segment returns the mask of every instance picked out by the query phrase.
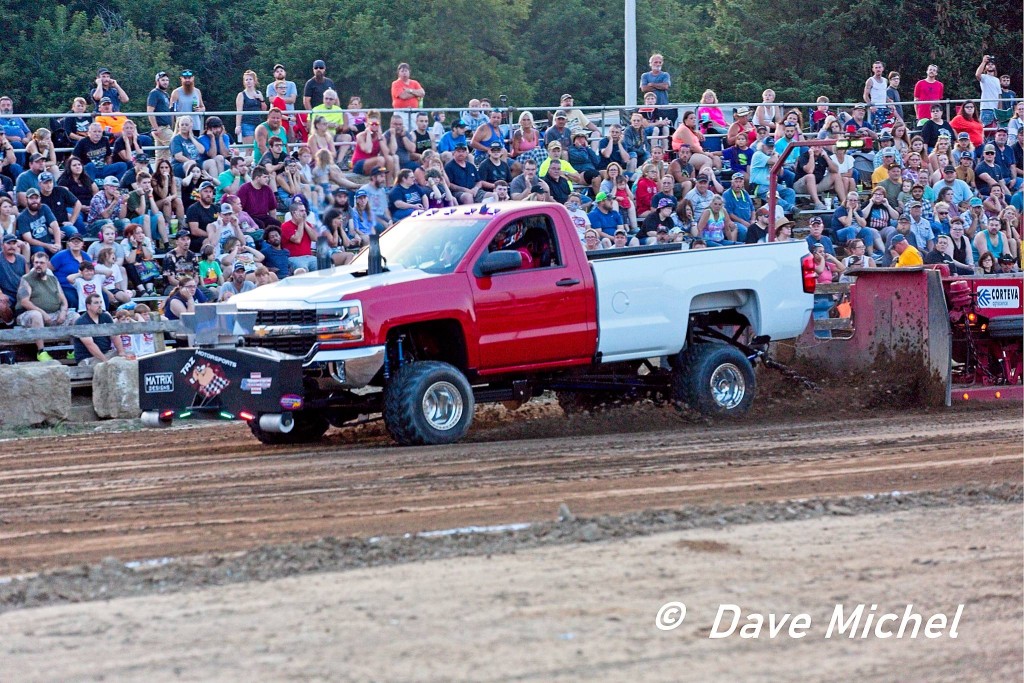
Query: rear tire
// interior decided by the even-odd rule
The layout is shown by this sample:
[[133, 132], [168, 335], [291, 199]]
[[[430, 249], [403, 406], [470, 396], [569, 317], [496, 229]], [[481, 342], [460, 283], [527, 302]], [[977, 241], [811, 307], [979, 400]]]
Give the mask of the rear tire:
[[474, 398], [471, 386], [463, 374], [453, 365], [438, 361], [416, 361], [403, 366], [389, 382], [385, 391], [384, 414], [385, 425], [394, 440], [402, 445], [427, 445], [448, 444], [458, 441], [467, 433], [473, 417]]
[[750, 409], [755, 393], [756, 383], [752, 365], [741, 351], [729, 345], [716, 343], [693, 344], [680, 354], [679, 362], [673, 363], [673, 397], [708, 417], [733, 419], [744, 416]]
[[324, 435], [329, 427], [329, 423], [323, 415], [317, 412], [298, 411], [292, 414], [295, 421], [294, 427], [288, 433], [270, 432], [263, 430], [259, 425], [259, 416], [248, 423], [252, 433], [261, 443], [269, 445], [282, 445], [318, 442]]

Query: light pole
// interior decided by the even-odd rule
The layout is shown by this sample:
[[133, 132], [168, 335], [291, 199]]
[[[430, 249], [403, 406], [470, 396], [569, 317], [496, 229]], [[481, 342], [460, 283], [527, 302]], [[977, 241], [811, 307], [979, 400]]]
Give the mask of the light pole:
[[637, 103], [636, 62], [636, 0], [625, 0], [624, 23], [624, 33], [625, 105], [629, 107], [635, 107]]

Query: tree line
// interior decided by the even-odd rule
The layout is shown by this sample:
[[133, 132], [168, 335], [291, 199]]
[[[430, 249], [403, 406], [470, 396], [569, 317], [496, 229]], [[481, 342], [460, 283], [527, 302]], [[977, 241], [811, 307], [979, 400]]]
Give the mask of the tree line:
[[[426, 92], [424, 107], [464, 107], [470, 98], [507, 96], [510, 106], [553, 106], [562, 92], [572, 92], [578, 105], [617, 104], [623, 100], [623, 0], [562, 0], [556, 4], [523, 0], [395, 0], [384, 4], [349, 0], [268, 0], [259, 4], [248, 0], [74, 0], [52, 4], [47, 12], [20, 0], [0, 0], [0, 20], [6, 45], [0, 57], [0, 81], [19, 111], [67, 111], [72, 98], [90, 93], [99, 66], [109, 67], [132, 99], [125, 110], [142, 111], [156, 72], [192, 69], [210, 109], [232, 109], [245, 69], [256, 70], [264, 87], [275, 62], [285, 64], [300, 90], [314, 60], [323, 58], [343, 100], [358, 93], [366, 106], [388, 107], [396, 64], [407, 61]], [[822, 94], [835, 101], [858, 100], [875, 58], [904, 76], [900, 91], [906, 100], [929, 63], [937, 64], [949, 98], [978, 97], [974, 72], [983, 54], [996, 54], [1000, 73], [1011, 73], [1013, 89], [1022, 92], [1021, 3], [989, 0], [962, 3], [951, 0], [834, 0], [780, 5], [753, 0], [637, 0], [638, 80], [649, 54], [660, 52], [673, 79], [672, 102], [696, 101], [707, 87], [716, 91], [721, 101], [759, 101], [763, 89], [773, 87], [780, 101], [810, 101]]]

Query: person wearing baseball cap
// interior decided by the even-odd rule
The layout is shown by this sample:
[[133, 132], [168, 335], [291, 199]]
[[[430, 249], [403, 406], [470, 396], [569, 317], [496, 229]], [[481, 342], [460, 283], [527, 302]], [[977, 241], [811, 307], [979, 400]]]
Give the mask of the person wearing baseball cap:
[[752, 198], [745, 189], [746, 175], [743, 171], [736, 171], [731, 177], [731, 187], [723, 193], [724, 207], [730, 218], [737, 227], [737, 241], [745, 242], [747, 231], [754, 221], [754, 207]]
[[891, 239], [891, 250], [896, 256], [892, 264], [893, 267], [907, 267], [923, 265], [923, 258], [919, 250], [914, 246], [910, 244], [906, 237], [901, 233], [897, 233]]
[[552, 119], [553, 125], [549, 126], [545, 132], [544, 139], [544, 144], [546, 148], [550, 147], [551, 142], [557, 141], [561, 144], [562, 148], [568, 148], [571, 144], [571, 139], [572, 131], [568, 126], [568, 113], [563, 109], [558, 109], [554, 114]]
[[209, 225], [217, 220], [219, 207], [214, 202], [216, 186], [208, 180], [203, 180], [198, 187], [198, 200], [190, 206], [186, 212], [186, 223], [190, 237], [190, 244], [189, 248], [192, 252], [199, 253], [205, 240], [208, 236], [207, 229]]
[[675, 226], [672, 216], [675, 208], [671, 200], [666, 197], [658, 201], [658, 206], [647, 214], [643, 221], [640, 231], [642, 239], [645, 235], [645, 244], [654, 244], [658, 243], [658, 233], [671, 231]]
[[72, 310], [79, 308], [79, 298], [74, 284], [80, 270], [80, 264], [92, 260], [90, 256], [83, 251], [84, 240], [81, 234], [75, 232], [68, 235], [63, 249], [52, 255], [50, 262], [50, 269], [57, 278]]
[[97, 76], [95, 80], [95, 87], [92, 92], [92, 98], [96, 104], [96, 111], [100, 112], [99, 105], [105, 97], [109, 101], [112, 107], [112, 111], [120, 111], [121, 104], [129, 102], [129, 97], [118, 83], [112, 76], [110, 69], [102, 66], [97, 72]]
[[[184, 69], [179, 75], [180, 85], [171, 93], [170, 102], [172, 110], [182, 114], [194, 112], [202, 112], [206, 109], [201, 90], [195, 86], [195, 73], [190, 69]], [[191, 114], [192, 129], [195, 136], [199, 135], [202, 129], [202, 120], [200, 114]], [[181, 133], [181, 122], [175, 122], [176, 132]]]
[[315, 106], [323, 103], [323, 93], [328, 90], [337, 90], [332, 79], [326, 77], [326, 63], [321, 59], [317, 59], [312, 63], [313, 77], [306, 81], [303, 92], [303, 109], [310, 110]]
[[824, 222], [821, 216], [816, 215], [811, 217], [809, 224], [809, 233], [805, 240], [810, 248], [815, 243], [820, 243], [825, 247], [825, 251], [830, 255], [835, 256], [835, 250], [834, 245], [830, 237], [824, 234]]
[[[237, 260], [232, 263], [231, 271], [219, 291], [219, 301], [228, 301], [232, 296], [250, 291], [256, 288], [255, 279], [254, 275], [251, 280], [247, 276], [247, 266], [245, 262], [241, 260]], [[255, 262], [251, 270], [255, 271]], [[246, 254], [251, 259], [251, 255]]]
[[[958, 177], [956, 166], [949, 164], [942, 168], [943, 173], [941, 179], [932, 186], [936, 197], [940, 195], [944, 189], [949, 188], [953, 191], [953, 202], [957, 205], [964, 201], [968, 201], [973, 195], [973, 191], [968, 183]], [[963, 156], [969, 158], [969, 153]]]
[[495, 192], [497, 181], [503, 181], [506, 185], [511, 182], [513, 176], [510, 165], [506, 159], [507, 153], [502, 141], [492, 138], [488, 147], [487, 157], [478, 164], [478, 169], [483, 188], [489, 192]]
[[18, 202], [18, 206], [24, 207], [25, 203], [25, 191], [30, 188], [39, 189], [39, 175], [45, 171], [46, 158], [42, 155], [37, 153], [32, 153], [28, 158], [28, 169], [23, 171], [17, 175], [15, 185], [16, 195]]
[[588, 215], [592, 228], [612, 237], [616, 231], [625, 229], [622, 213], [614, 208], [615, 196], [601, 190], [596, 195], [592, 207]]
[[445, 172], [448, 177], [450, 190], [460, 204], [467, 204], [482, 201], [488, 193], [484, 190], [483, 184], [476, 166], [469, 160], [468, 145], [460, 142], [455, 145], [451, 161], [447, 162], [444, 167]]
[[[280, 63], [276, 63], [272, 69], [273, 78], [268, 84], [266, 88], [265, 95], [267, 101], [273, 103], [274, 99], [279, 97], [283, 100], [286, 110], [290, 111], [294, 110], [298, 93], [296, 85], [293, 81], [287, 79], [287, 72], [285, 66]], [[277, 87], [279, 83], [284, 85], [283, 90], [283, 95], [279, 93]]]
[[40, 200], [42, 205], [50, 208], [65, 235], [84, 230], [85, 226], [82, 204], [74, 194], [66, 187], [57, 185], [55, 175], [49, 171], [43, 171], [39, 176], [39, 186]]
[[[550, 186], [553, 184], [546, 178], [549, 169], [553, 160], [559, 160], [559, 165], [560, 175], [565, 175], [570, 183], [588, 184], [586, 178], [572, 165], [568, 159], [568, 154], [564, 154], [569, 147], [565, 147], [560, 140], [553, 140], [548, 146], [548, 157], [541, 162], [538, 167], [538, 175]], [[552, 187], [552, 192], [557, 191]], [[593, 181], [593, 175], [589, 180]]]
[[120, 136], [128, 118], [117, 113], [113, 108], [113, 104], [114, 100], [105, 96], [98, 102], [98, 111], [94, 116], [95, 122], [99, 123], [105, 132], [114, 136]]
[[165, 71], [160, 71], [155, 74], [154, 87], [147, 95], [146, 106], [149, 124], [155, 144], [158, 148], [155, 152], [156, 159], [171, 159], [171, 154], [168, 148], [173, 137], [173, 119], [171, 115], [172, 110], [169, 91], [170, 75]]
[[468, 140], [466, 134], [468, 127], [467, 123], [461, 119], [456, 119], [451, 125], [451, 129], [443, 134], [438, 141], [437, 146], [438, 151], [441, 155], [442, 162], [446, 163], [451, 160], [455, 147], [460, 144], [468, 145]]
[[[749, 185], [752, 189], [752, 195], [757, 197], [763, 202], [767, 202], [770, 184], [769, 171], [775, 152], [776, 139], [771, 136], [762, 138], [750, 156], [749, 178]], [[777, 186], [777, 202], [785, 212], [791, 212], [795, 205], [795, 192], [789, 187], [784, 184], [781, 178]]]
[[119, 235], [128, 223], [126, 197], [120, 192], [120, 182], [117, 176], [110, 175], [97, 182], [101, 189], [93, 198], [89, 206], [88, 213], [85, 220], [85, 231], [92, 236], [98, 236], [103, 226], [112, 222]]
[[592, 133], [600, 133], [599, 129], [582, 111], [574, 106], [574, 99], [571, 93], [563, 93], [560, 98], [560, 109], [565, 114], [568, 127], [573, 131], [586, 130]]
[[[976, 186], [980, 195], [986, 198], [990, 195], [992, 188], [998, 186], [1002, 189], [1004, 197], [1009, 197], [1013, 194], [1013, 190], [1016, 186], [1008, 168], [999, 163], [997, 156], [997, 149], [994, 144], [989, 143], [981, 147], [978, 153], [977, 160], [974, 170]], [[1009, 156], [1013, 158], [1012, 151]]]

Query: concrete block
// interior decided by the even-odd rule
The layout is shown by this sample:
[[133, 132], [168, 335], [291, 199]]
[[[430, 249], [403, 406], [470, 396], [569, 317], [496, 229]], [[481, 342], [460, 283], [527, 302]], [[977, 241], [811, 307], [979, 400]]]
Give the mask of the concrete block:
[[0, 365], [0, 427], [18, 427], [45, 424], [55, 424], [68, 420], [71, 412], [71, 389], [69, 377], [64, 367], [56, 362], [37, 363], [33, 362], [15, 365]]
[[110, 360], [96, 365], [93, 374], [92, 388], [93, 404], [99, 418], [137, 418], [141, 413], [139, 405], [138, 361], [115, 357]]

